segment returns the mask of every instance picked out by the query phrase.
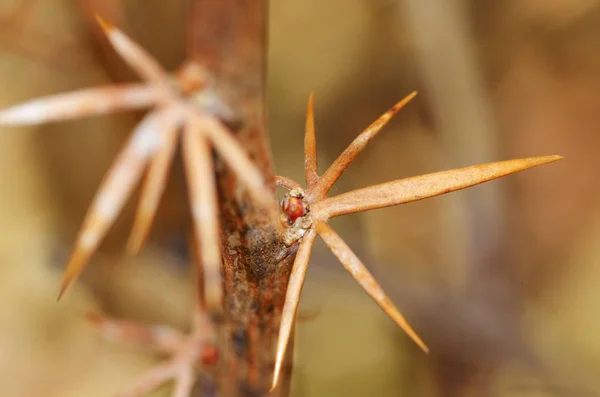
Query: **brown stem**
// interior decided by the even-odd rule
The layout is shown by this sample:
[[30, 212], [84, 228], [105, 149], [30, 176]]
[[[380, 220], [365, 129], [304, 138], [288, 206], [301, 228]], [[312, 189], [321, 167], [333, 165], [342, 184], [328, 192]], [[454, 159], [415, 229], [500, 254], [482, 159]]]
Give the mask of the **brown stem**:
[[[278, 262], [285, 247], [275, 225], [264, 210], [254, 202], [248, 192], [223, 161], [218, 159], [216, 168], [219, 191], [223, 259], [224, 263], [224, 304], [225, 316], [220, 328], [221, 363], [217, 383], [217, 395], [222, 396], [254, 396], [267, 394], [273, 373], [274, 349], [288, 279], [294, 256], [290, 255]], [[265, 124], [265, 98], [264, 93], [266, 58], [266, 30], [268, 7], [267, 0], [192, 0], [189, 5], [190, 27], [188, 34], [188, 58], [202, 64], [215, 78], [215, 89], [220, 97], [236, 114], [236, 121], [232, 127], [231, 120], [226, 120], [237, 138], [261, 171], [273, 193], [275, 188], [272, 162]], [[282, 386], [278, 389], [279, 395], [287, 394], [290, 373], [289, 360], [282, 374]]]

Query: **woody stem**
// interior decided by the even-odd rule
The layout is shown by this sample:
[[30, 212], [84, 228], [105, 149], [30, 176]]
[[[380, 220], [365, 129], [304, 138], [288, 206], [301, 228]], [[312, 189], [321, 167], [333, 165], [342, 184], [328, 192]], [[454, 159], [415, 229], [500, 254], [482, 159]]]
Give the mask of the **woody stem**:
[[[225, 318], [220, 327], [218, 346], [221, 351], [217, 384], [217, 396], [267, 395], [272, 377], [274, 350], [289, 275], [295, 255], [290, 255], [277, 263], [285, 246], [270, 217], [252, 198], [229, 167], [217, 158], [216, 170], [219, 199], [222, 244]], [[266, 43], [268, 4], [267, 0], [192, 0], [189, 5], [188, 59], [200, 62], [215, 78], [217, 95], [235, 112], [237, 121], [229, 127], [261, 172], [273, 194], [275, 189], [273, 169], [265, 122], [265, 93]], [[281, 385], [273, 395], [287, 395], [289, 379], [288, 363], [283, 374]]]

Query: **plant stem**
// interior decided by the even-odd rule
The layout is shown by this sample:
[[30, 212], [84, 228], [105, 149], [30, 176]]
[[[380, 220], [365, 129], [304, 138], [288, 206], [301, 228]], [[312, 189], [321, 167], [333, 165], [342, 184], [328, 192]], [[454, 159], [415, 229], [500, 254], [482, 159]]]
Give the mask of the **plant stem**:
[[[218, 158], [216, 168], [219, 193], [222, 249], [224, 272], [224, 303], [225, 315], [219, 328], [222, 357], [217, 383], [217, 396], [260, 396], [268, 393], [273, 371], [274, 349], [285, 293], [294, 255], [278, 260], [286, 248], [280, 235], [265, 211], [255, 204], [230, 170]], [[188, 60], [199, 61], [215, 78], [215, 89], [219, 96], [235, 113], [237, 122], [226, 121], [239, 141], [259, 168], [274, 194], [274, 175], [265, 122], [266, 41], [268, 6], [267, 0], [191, 0], [189, 9]], [[284, 367], [281, 385], [273, 395], [287, 395], [291, 368], [289, 364]]]

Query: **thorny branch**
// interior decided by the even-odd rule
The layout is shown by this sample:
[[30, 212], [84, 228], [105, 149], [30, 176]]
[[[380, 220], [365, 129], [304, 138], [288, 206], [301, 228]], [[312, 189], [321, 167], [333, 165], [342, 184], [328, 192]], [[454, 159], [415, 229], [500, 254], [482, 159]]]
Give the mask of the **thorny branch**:
[[[201, 260], [204, 284], [198, 305], [199, 311], [193, 314], [193, 332], [179, 343], [188, 347], [167, 352], [173, 359], [152, 369], [138, 379], [124, 395], [140, 395], [170, 379], [175, 379], [175, 397], [187, 396], [191, 391], [190, 375], [207, 346], [217, 346], [222, 358], [209, 366], [223, 368], [218, 391], [220, 395], [262, 394], [267, 388], [272, 358], [272, 342], [278, 326], [277, 319], [282, 303], [287, 277], [286, 269], [277, 267], [285, 246], [281, 242], [273, 192], [272, 169], [264, 132], [262, 71], [244, 70], [251, 78], [232, 85], [216, 83], [228, 82], [226, 69], [216, 69], [223, 77], [216, 81], [208, 67], [214, 68], [215, 63], [188, 62], [172, 77], [146, 51], [109, 23], [99, 20], [109, 41], [115, 50], [145, 82], [82, 91], [34, 100], [0, 112], [0, 123], [8, 125], [36, 124], [126, 109], [149, 107], [154, 108], [138, 125], [109, 170], [86, 216], [63, 278], [60, 294], [79, 276], [147, 168], [148, 172], [128, 249], [135, 252], [141, 248], [156, 211], [179, 134], [183, 127], [184, 159], [196, 236], [194, 245], [199, 248], [197, 256]], [[220, 184], [221, 222], [225, 281], [221, 282], [221, 253], [215, 181], [209, 149], [211, 145], [218, 154], [216, 169]], [[260, 2], [254, 20], [243, 10], [244, 21], [251, 19], [256, 38], [262, 37], [264, 3]], [[222, 284], [225, 284], [225, 313], [222, 317]], [[261, 53], [253, 56], [260, 66], [264, 58]], [[229, 98], [237, 111], [232, 112], [229, 103], [220, 98]], [[244, 148], [239, 144], [243, 137], [250, 139]], [[207, 378], [205, 387], [214, 387], [214, 382]], [[244, 84], [253, 78], [261, 84]], [[207, 374], [215, 372], [201, 363]], [[260, 164], [264, 170], [258, 170], [254, 164]], [[206, 321], [207, 309], [211, 317]]]
[[[278, 231], [279, 225], [273, 224], [261, 209], [257, 207], [240, 186], [238, 178], [226, 168], [217, 166], [217, 177], [220, 196], [224, 291], [226, 314], [221, 332], [224, 361], [221, 368], [219, 391], [225, 395], [263, 395], [267, 393], [272, 374], [275, 342], [289, 274], [294, 255], [283, 255], [287, 250]], [[198, 61], [215, 76], [215, 88], [218, 94], [235, 113], [229, 124], [234, 130], [236, 138], [248, 152], [269, 185], [270, 192], [274, 193], [274, 177], [271, 155], [266, 132], [265, 109], [266, 46], [268, 2], [264, 0], [241, 1], [237, 0], [191, 0], [188, 57]], [[280, 395], [288, 395], [289, 379], [287, 375], [278, 391]], [[291, 366], [286, 366], [285, 374], [291, 373]]]
[[[167, 73], [146, 51], [113, 26], [99, 20], [113, 48], [145, 82], [100, 88], [35, 100], [0, 111], [0, 124], [13, 125], [36, 124], [126, 109], [152, 108], [133, 132], [107, 174], [86, 217], [64, 276], [60, 294], [82, 271], [145, 171], [147, 175], [128, 249], [136, 253], [143, 244], [155, 214], [179, 137], [182, 141], [194, 229], [195, 256], [201, 264], [198, 305], [192, 316], [193, 328], [189, 336], [161, 327], [148, 327], [91, 316], [90, 320], [102, 331], [122, 339], [132, 339], [157, 349], [171, 357], [138, 378], [121, 396], [141, 396], [171, 379], [175, 381], [173, 397], [189, 397], [198, 368], [204, 374], [202, 387], [212, 396], [258, 396], [277, 388], [278, 394], [287, 396], [291, 371], [289, 342], [293, 339], [293, 326], [313, 244], [318, 235], [372, 299], [425, 351], [429, 350], [356, 255], [327, 222], [331, 217], [410, 202], [458, 190], [562, 158], [549, 156], [492, 163], [404, 179], [364, 188], [329, 198], [327, 194], [338, 178], [390, 119], [417, 94], [413, 92], [364, 130], [320, 177], [318, 172], [313, 107], [314, 99], [311, 95], [307, 112], [305, 150], [306, 191], [289, 178], [274, 176], [265, 126], [264, 97], [267, 1], [261, 0], [246, 1], [232, 0], [193, 0], [190, 5], [189, 60], [173, 75]], [[278, 219], [274, 197], [274, 183], [290, 191], [281, 204], [282, 214]], [[210, 149], [215, 150], [214, 168]]]

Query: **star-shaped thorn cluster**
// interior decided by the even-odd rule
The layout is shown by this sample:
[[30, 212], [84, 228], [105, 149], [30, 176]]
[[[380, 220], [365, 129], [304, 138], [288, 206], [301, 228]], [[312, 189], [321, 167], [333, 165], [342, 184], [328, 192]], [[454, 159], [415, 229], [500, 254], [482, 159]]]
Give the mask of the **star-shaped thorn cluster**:
[[403, 179], [355, 190], [332, 197], [327, 196], [329, 190], [355, 158], [391, 118], [415, 96], [413, 92], [381, 116], [356, 138], [323, 174], [319, 176], [317, 166], [316, 140], [314, 124], [314, 96], [310, 96], [307, 112], [305, 136], [305, 169], [306, 189], [302, 188], [296, 181], [283, 177], [276, 177], [277, 185], [290, 191], [282, 201], [282, 221], [286, 226], [285, 241], [286, 245], [298, 244], [297, 253], [291, 273], [284, 305], [278, 339], [272, 388], [276, 387], [297, 310], [311, 251], [317, 235], [321, 237], [327, 246], [372, 299], [396, 322], [421, 349], [428, 353], [428, 348], [394, 305], [365, 266], [350, 248], [328, 224], [328, 220], [336, 216], [412, 202], [462, 189], [536, 166], [559, 160], [561, 156], [546, 156], [504, 161], [473, 166]]
[[186, 63], [173, 75], [168, 74], [144, 49], [119, 30], [98, 17], [99, 22], [115, 50], [145, 82], [133, 83], [89, 89], [37, 99], [0, 111], [0, 125], [32, 125], [129, 109], [152, 108], [135, 128], [106, 175], [86, 215], [61, 283], [59, 299], [71, 282], [79, 276], [146, 170], [146, 176], [127, 250], [136, 254], [141, 248], [147, 236], [161, 197], [178, 140], [182, 134], [182, 147], [197, 246], [201, 248], [198, 254], [202, 265], [205, 287], [205, 301], [210, 311], [219, 311], [222, 302], [221, 257], [219, 238], [218, 207], [211, 150], [215, 149], [246, 187], [254, 200], [277, 218], [277, 203], [266, 187], [263, 176], [222, 121], [235, 119], [235, 115], [215, 94], [209, 74], [197, 63]]
[[174, 383], [172, 397], [187, 397], [191, 396], [196, 377], [196, 370], [211, 370], [217, 365], [220, 357], [216, 344], [216, 332], [212, 322], [205, 312], [198, 310], [194, 312], [191, 331], [187, 336], [172, 328], [159, 325], [144, 326], [137, 323], [106, 318], [96, 313], [88, 313], [87, 318], [90, 323], [97, 328], [106, 339], [134, 343], [140, 346], [152, 349], [158, 353], [168, 355], [169, 359], [151, 368], [139, 376], [115, 397], [141, 397], [155, 390], [171, 379]]

